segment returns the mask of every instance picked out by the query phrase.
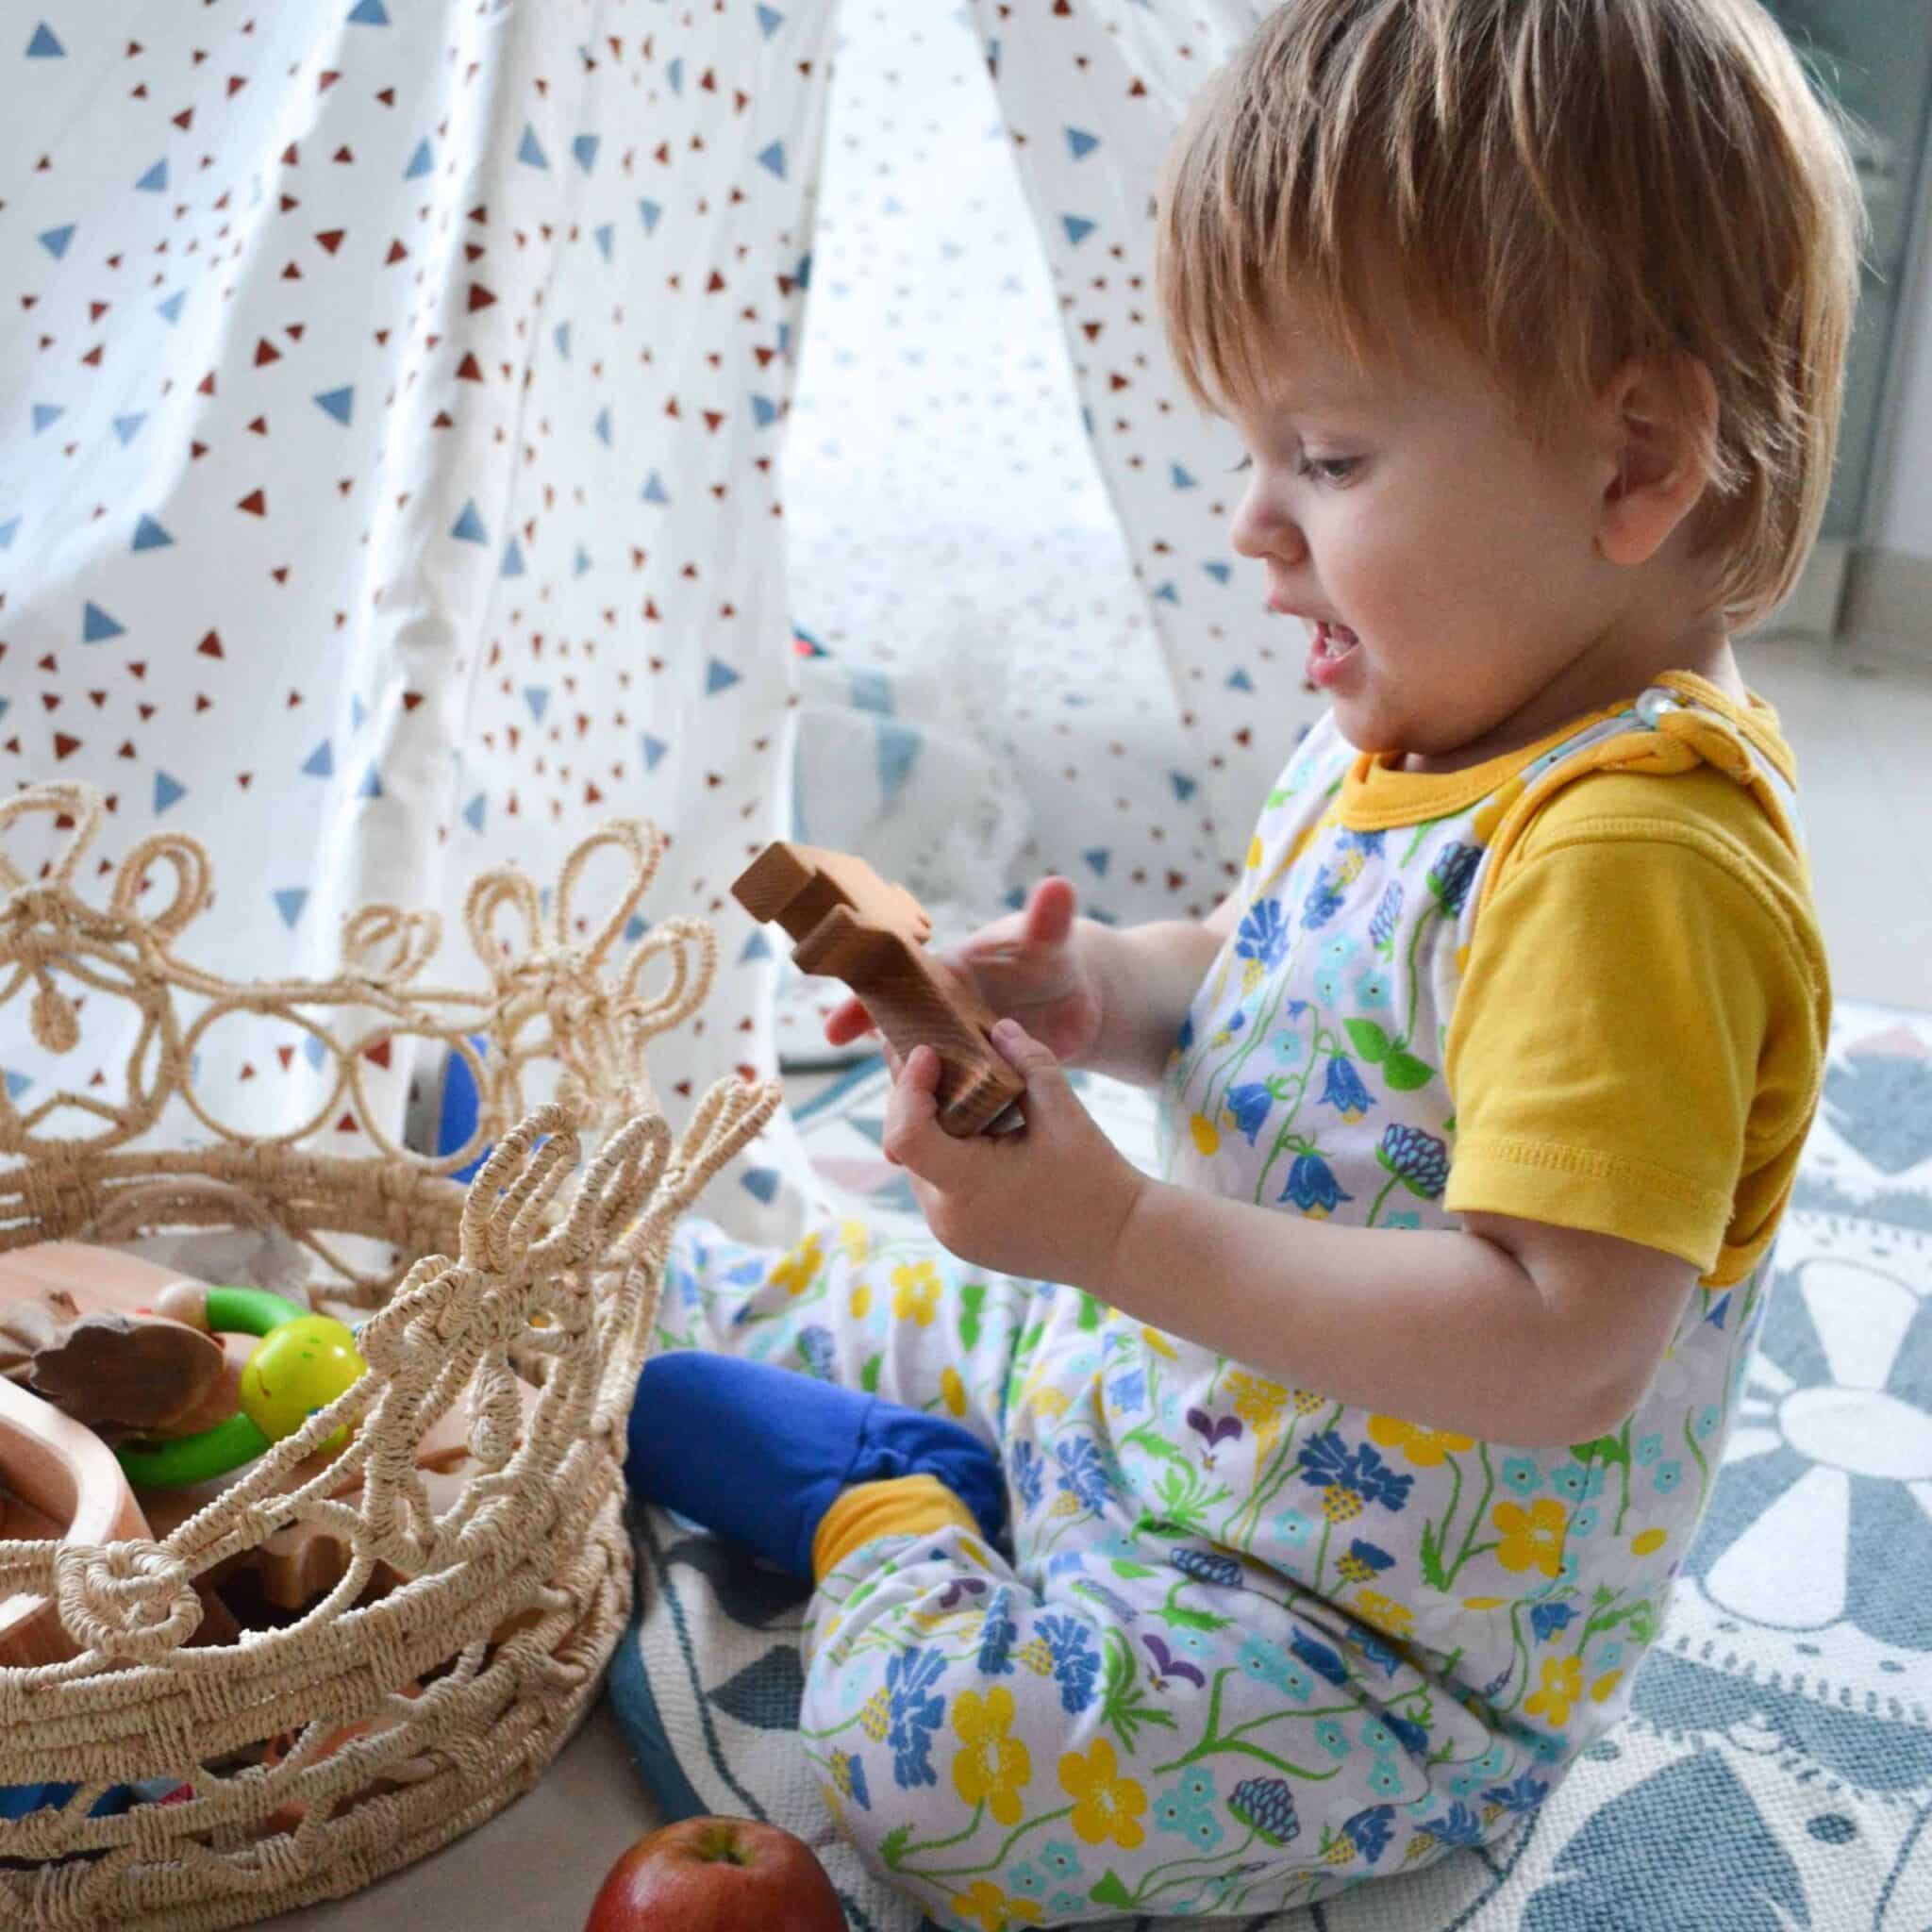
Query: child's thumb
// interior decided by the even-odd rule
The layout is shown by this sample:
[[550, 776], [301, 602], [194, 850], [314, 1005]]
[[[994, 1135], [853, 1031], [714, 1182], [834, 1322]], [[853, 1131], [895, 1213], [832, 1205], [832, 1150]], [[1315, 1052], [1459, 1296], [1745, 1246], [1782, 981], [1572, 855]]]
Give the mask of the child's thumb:
[[1026, 1091], [1024, 1106], [1029, 1121], [1047, 1128], [1080, 1107], [1059, 1060], [1044, 1043], [1031, 1037], [1017, 1021], [1008, 1018], [998, 1022], [991, 1034], [995, 1047], [1025, 1080]]

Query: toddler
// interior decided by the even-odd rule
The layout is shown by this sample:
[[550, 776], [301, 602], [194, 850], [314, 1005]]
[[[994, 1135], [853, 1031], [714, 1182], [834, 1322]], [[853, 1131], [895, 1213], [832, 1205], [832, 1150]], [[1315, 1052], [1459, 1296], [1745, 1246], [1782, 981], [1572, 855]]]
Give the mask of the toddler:
[[[1857, 194], [1840, 138], [1755, 0], [1289, 0], [1193, 105], [1158, 198], [1159, 298], [1178, 368], [1249, 452], [1233, 537], [1276, 611], [1311, 626], [1308, 675], [1331, 703], [1265, 800], [1239, 883], [1208, 919], [1118, 930], [1078, 918], [1072, 886], [1053, 878], [947, 961], [1004, 1016], [996, 1041], [1026, 1080], [1024, 1132], [960, 1143], [936, 1127], [932, 1049], [896, 1060], [884, 1150], [908, 1171], [934, 1241], [901, 1241], [834, 1221], [780, 1257], [682, 1228], [630, 1437], [634, 1487], [811, 1579], [801, 1737], [842, 1830], [938, 1922], [982, 1928], [1275, 1910], [1509, 1832], [1622, 1713], [1715, 1478], [1768, 1286], [1767, 1257], [1820, 1090], [1829, 993], [1777, 719], [1741, 683], [1729, 640], [1791, 587], [1817, 530], [1827, 488], [1856, 277]], [[1120, 1158], [1067, 1086], [1068, 1064], [1159, 1087], [1160, 1179]], [[827, 1028], [841, 1042], [870, 1024], [849, 1003]]]

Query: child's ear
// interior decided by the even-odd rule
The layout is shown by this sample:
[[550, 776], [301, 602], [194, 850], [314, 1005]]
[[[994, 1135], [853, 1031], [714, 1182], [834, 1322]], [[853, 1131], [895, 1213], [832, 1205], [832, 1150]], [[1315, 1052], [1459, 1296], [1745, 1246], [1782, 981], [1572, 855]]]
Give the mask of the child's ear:
[[1696, 507], [1711, 479], [1719, 406], [1713, 380], [1704, 362], [1686, 356], [1671, 365], [1634, 360], [1622, 366], [1599, 393], [1595, 413], [1609, 474], [1599, 508], [1596, 547], [1607, 562], [1636, 568], [1651, 559]]

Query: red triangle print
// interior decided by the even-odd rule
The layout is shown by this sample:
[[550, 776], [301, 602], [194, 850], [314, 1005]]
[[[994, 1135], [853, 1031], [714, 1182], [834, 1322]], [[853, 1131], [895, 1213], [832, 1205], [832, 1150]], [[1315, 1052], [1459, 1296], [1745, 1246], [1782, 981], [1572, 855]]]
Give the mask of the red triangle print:
[[238, 509], [253, 515], [263, 516], [267, 515], [267, 508], [264, 491], [258, 489], [240, 500], [237, 505]]
[[467, 311], [473, 313], [496, 303], [497, 298], [492, 291], [479, 284], [472, 283], [468, 290]]
[[458, 379], [481, 382], [486, 379], [475, 353], [466, 353], [456, 373]]
[[225, 653], [217, 631], [211, 629], [203, 639], [196, 648], [200, 655], [219, 659], [224, 658]]
[[333, 255], [339, 250], [346, 231], [341, 228], [319, 232], [314, 239], [328, 253]]
[[260, 367], [281, 358], [281, 353], [265, 337], [258, 340], [254, 358], [254, 366]]

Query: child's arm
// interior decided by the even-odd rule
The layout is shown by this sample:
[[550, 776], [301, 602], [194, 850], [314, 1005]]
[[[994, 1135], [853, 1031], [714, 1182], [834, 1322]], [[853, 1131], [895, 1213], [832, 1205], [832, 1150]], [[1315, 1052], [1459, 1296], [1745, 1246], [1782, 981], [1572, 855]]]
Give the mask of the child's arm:
[[1237, 896], [1231, 893], [1206, 921], [1158, 922], [1120, 930], [1082, 919], [1074, 930], [1099, 991], [1101, 1021], [1099, 1034], [1076, 1063], [1140, 1086], [1157, 1086], [1194, 998], [1233, 926], [1238, 911]]
[[1627, 1414], [1650, 1382], [1698, 1274], [1691, 1263], [1628, 1241], [1500, 1216], [1467, 1214], [1462, 1230], [1395, 1231], [1338, 1226], [1150, 1180], [1135, 1191], [1108, 1258], [1082, 1286], [1124, 1311], [1276, 1377], [1403, 1420], [1531, 1448], [1581, 1442], [1607, 1431]]

